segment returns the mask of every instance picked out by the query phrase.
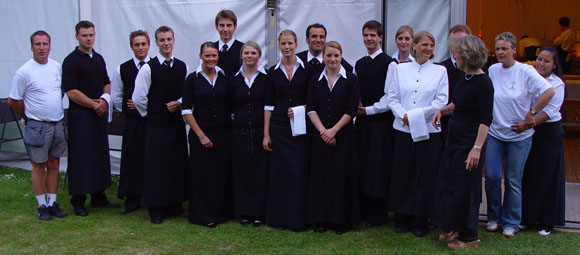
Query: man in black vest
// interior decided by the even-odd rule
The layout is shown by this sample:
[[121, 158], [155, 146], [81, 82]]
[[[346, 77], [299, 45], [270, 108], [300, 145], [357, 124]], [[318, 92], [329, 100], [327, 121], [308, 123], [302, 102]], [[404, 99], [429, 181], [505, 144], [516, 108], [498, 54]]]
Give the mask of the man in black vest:
[[[453, 57], [453, 52], [450, 51], [450, 57], [442, 62], [440, 63], [446, 67], [448, 76], [449, 88], [449, 103], [453, 98], [453, 94], [456, 84], [461, 80], [459, 79], [464, 79], [465, 73], [464, 71], [458, 68], [455, 60]], [[461, 24], [453, 26], [449, 31], [448, 38], [449, 48], [456, 41], [461, 38], [467, 35], [471, 35], [471, 30], [467, 25]], [[441, 119], [441, 129], [442, 131], [441, 148], [443, 151], [446, 140], [447, 134], [447, 124], [451, 116], [443, 116]]]
[[80, 45], [64, 59], [62, 67], [62, 86], [70, 101], [68, 113], [68, 129], [69, 133], [67, 174], [69, 179], [69, 192], [72, 196], [71, 201], [75, 215], [83, 217], [89, 215], [84, 206], [87, 194], [91, 194], [91, 206], [96, 207], [119, 207], [119, 205], [110, 203], [103, 191], [111, 185], [111, 176], [107, 128], [106, 124], [109, 116], [110, 96], [110, 82], [103, 57], [93, 49], [95, 38], [95, 31], [93, 23], [86, 21], [80, 21], [75, 28], [76, 32], [75, 36]]
[[[367, 54], [356, 62], [355, 69], [360, 87], [360, 103], [358, 115], [356, 122], [356, 129], [358, 138], [360, 171], [360, 197], [361, 215], [366, 221], [367, 228], [383, 225], [386, 221], [388, 212], [387, 207], [393, 156], [393, 126], [394, 117], [387, 107], [385, 82], [389, 65], [392, 61], [391, 57], [382, 51], [381, 44], [384, 35], [382, 26], [378, 21], [370, 20], [363, 25], [362, 34], [364, 44], [367, 50]], [[395, 64], [390, 68], [397, 68]]]
[[118, 111], [123, 112], [124, 122], [121, 163], [120, 170], [120, 178], [118, 192], [118, 197], [122, 199], [125, 198], [125, 208], [120, 212], [124, 214], [131, 212], [139, 208], [141, 204], [141, 195], [143, 191], [144, 146], [145, 136], [145, 120], [140, 116], [135, 107], [131, 98], [135, 84], [135, 79], [140, 68], [150, 60], [148, 55], [150, 44], [149, 34], [142, 30], [138, 30], [130, 33], [130, 47], [134, 54], [133, 58], [125, 62], [119, 66], [113, 76], [111, 87], [114, 108]]
[[243, 43], [234, 38], [234, 33], [237, 28], [237, 18], [234, 12], [230, 10], [222, 10], [216, 15], [215, 24], [216, 29], [219, 33], [220, 39], [215, 43], [218, 49], [218, 66], [229, 76], [234, 76], [239, 70], [242, 62], [240, 53]]
[[[306, 67], [312, 69], [313, 73], [317, 73], [322, 72], [325, 66], [322, 59], [322, 49], [326, 41], [327, 31], [323, 24], [315, 23], [308, 26], [306, 30], [306, 42], [308, 46], [308, 50], [300, 52], [296, 54], [306, 65]], [[347, 72], [353, 72], [353, 68], [343, 57], [341, 64]]]
[[158, 224], [162, 223], [165, 217], [184, 214], [182, 204], [187, 198], [187, 149], [185, 127], [180, 110], [183, 84], [186, 76], [189, 72], [186, 64], [172, 55], [173, 46], [175, 41], [173, 30], [166, 26], [160, 26], [155, 33], [155, 42], [159, 49], [159, 53], [140, 69], [135, 80], [135, 88], [132, 96], [133, 104], [141, 116], [145, 118], [145, 145], [143, 202], [149, 209], [149, 215], [152, 223]]

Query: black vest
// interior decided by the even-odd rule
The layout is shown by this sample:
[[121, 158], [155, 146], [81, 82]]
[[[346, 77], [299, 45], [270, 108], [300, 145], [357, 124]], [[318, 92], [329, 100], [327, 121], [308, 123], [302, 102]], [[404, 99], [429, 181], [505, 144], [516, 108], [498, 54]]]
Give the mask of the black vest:
[[158, 59], [156, 57], [151, 59], [148, 63], [151, 69], [151, 84], [148, 95], [147, 119], [147, 123], [152, 126], [161, 127], [169, 126], [173, 123], [178, 122], [183, 122], [181, 115], [181, 111], [177, 111], [173, 113], [169, 112], [165, 104], [171, 101], [175, 101], [182, 97], [182, 90], [187, 70], [185, 63], [175, 58], [173, 60], [173, 66], [169, 67], [160, 64]]
[[360, 95], [361, 101], [364, 106], [369, 106], [379, 101], [384, 94], [385, 81], [389, 63], [391, 62], [391, 58], [383, 52], [375, 57], [375, 58], [369, 61], [370, 58], [364, 57], [358, 60], [355, 65], [355, 68], [360, 88]]
[[137, 75], [139, 70], [135, 65], [133, 59], [131, 59], [120, 65], [120, 76], [123, 83], [123, 91], [122, 110], [124, 114], [125, 118], [132, 119], [140, 117], [136, 109], [130, 109], [127, 105], [127, 101], [132, 98], [133, 93], [135, 85], [135, 79]]
[[[218, 49], [218, 61], [217, 65], [229, 76], [233, 77], [239, 70], [241, 66], [242, 62], [241, 57], [241, 48], [243, 45], [243, 43], [237, 40], [235, 40], [231, 47], [224, 53], [221, 52], [221, 49]], [[215, 42], [216, 46], [219, 47], [219, 43]]]

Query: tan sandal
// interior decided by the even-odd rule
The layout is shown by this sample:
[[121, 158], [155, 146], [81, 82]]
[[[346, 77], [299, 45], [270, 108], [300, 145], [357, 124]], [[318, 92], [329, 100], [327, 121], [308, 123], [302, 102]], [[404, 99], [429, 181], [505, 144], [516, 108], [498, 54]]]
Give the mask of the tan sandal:
[[472, 249], [476, 249], [478, 248], [478, 244], [481, 242], [479, 239], [474, 241], [468, 242], [463, 242], [459, 240], [457, 240], [453, 242], [447, 244], [447, 246], [455, 250]]
[[439, 235], [439, 240], [442, 241], [448, 242], [453, 240], [459, 236], [458, 232], [454, 231], [452, 231], [448, 233], [444, 232]]

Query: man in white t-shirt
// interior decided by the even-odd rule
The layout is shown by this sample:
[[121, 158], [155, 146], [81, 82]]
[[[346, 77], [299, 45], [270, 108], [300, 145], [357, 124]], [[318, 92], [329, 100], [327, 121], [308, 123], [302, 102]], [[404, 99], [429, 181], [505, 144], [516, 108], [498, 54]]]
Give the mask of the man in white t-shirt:
[[[30, 38], [33, 57], [16, 71], [11, 85], [8, 102], [12, 109], [27, 121], [24, 137], [24, 142], [33, 167], [31, 181], [38, 204], [38, 210], [37, 219], [42, 220], [50, 220], [52, 216], [60, 218], [64, 217], [68, 214], [61, 210], [56, 202], [56, 197], [59, 175], [59, 158], [65, 155], [67, 146], [63, 121], [64, 116], [62, 102], [63, 94], [61, 88], [61, 64], [48, 58], [51, 49], [50, 40], [50, 35], [44, 31], [35, 31]], [[45, 200], [45, 188], [48, 194]]]

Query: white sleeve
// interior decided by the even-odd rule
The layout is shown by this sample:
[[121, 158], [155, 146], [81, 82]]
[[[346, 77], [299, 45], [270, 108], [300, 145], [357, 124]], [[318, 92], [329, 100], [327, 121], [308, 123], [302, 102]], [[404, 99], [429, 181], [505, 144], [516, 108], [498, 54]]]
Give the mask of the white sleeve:
[[422, 108], [426, 119], [430, 119], [437, 110], [447, 105], [448, 101], [448, 78], [447, 73], [445, 68], [442, 68], [442, 74], [439, 81], [436, 93], [433, 100], [430, 105]]
[[560, 112], [559, 112], [563, 102], [564, 98], [565, 87], [563, 83], [563, 82], [554, 87], [555, 93], [554, 95], [548, 104], [544, 107], [542, 111], [551, 119], [553, 119], [558, 116], [559, 116]]
[[124, 85], [121, 79], [120, 70], [120, 66], [118, 66], [112, 76], [111, 83], [111, 91], [112, 103], [115, 109], [118, 111], [122, 112], [123, 96], [124, 96], [123, 89]]
[[136, 78], [135, 83], [135, 88], [132, 97], [133, 102], [137, 110], [142, 117], [144, 117], [147, 115], [148, 95], [151, 84], [151, 70], [148, 64], [144, 64], [139, 71]]
[[14, 76], [10, 87], [9, 98], [11, 98], [17, 100], [23, 100], [24, 95], [27, 89], [27, 77], [23, 74], [19, 72], [16, 72]]
[[399, 89], [398, 68], [398, 67], [394, 69], [393, 74], [393, 81], [389, 87], [388, 90], [387, 96], [388, 106], [394, 114], [395, 118], [402, 119], [406, 113], [406, 111], [403, 107], [401, 103], [401, 97]]
[[525, 66], [525, 71], [524, 69], [525, 77], [525, 85], [527, 86], [528, 92], [529, 92], [534, 95], [536, 94], [540, 94], [546, 91], [547, 89], [552, 88], [552, 85], [533, 68], [534, 67], [529, 66]]

